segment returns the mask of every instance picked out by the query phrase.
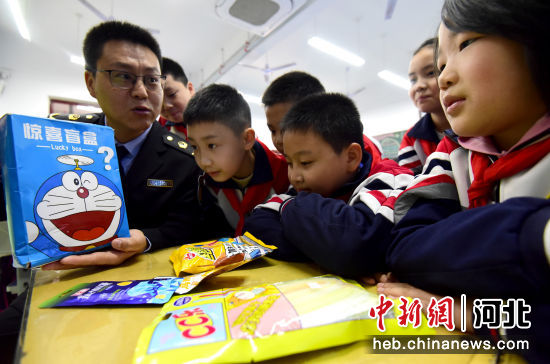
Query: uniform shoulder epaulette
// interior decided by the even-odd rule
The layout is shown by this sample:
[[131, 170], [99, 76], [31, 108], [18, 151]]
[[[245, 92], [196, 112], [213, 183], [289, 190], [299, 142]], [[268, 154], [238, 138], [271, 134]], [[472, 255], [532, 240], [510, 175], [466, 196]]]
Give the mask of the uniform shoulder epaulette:
[[164, 143], [175, 149], [185, 153], [192, 157], [193, 157], [193, 149], [189, 144], [187, 140], [177, 135], [170, 133], [168, 133], [163, 135], [163, 139]]
[[98, 121], [102, 118], [103, 114], [83, 114], [85, 115], [77, 114], [65, 114], [53, 113], [48, 116], [48, 118], [53, 119], [63, 120], [76, 121], [83, 122], [94, 123]]

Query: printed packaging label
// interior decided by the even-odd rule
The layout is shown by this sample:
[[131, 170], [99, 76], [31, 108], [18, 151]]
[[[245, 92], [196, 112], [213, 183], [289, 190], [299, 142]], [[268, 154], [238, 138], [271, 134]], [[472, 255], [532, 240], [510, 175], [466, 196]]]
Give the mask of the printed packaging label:
[[115, 237], [129, 237], [129, 231], [114, 142], [114, 132], [110, 127], [91, 124], [40, 118], [11, 114], [7, 114], [0, 119], [0, 151], [10, 239], [15, 267], [34, 267], [58, 260], [68, 255], [83, 253], [107, 247]]

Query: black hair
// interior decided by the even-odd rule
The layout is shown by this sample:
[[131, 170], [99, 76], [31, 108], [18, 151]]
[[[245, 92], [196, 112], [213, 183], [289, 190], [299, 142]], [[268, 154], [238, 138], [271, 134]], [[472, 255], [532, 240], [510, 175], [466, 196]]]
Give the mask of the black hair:
[[234, 88], [228, 85], [218, 84], [212, 84], [197, 92], [190, 100], [184, 112], [184, 121], [188, 126], [204, 122], [218, 122], [223, 124], [230, 128], [238, 136], [247, 128], [251, 128], [251, 115], [249, 106], [240, 93]]
[[294, 71], [285, 74], [279, 77], [272, 82], [265, 91], [262, 97], [262, 103], [266, 106], [271, 106], [278, 103], [290, 102], [294, 103], [310, 95], [325, 92], [325, 89], [319, 80], [313, 76], [307, 73], [299, 71]]
[[163, 75], [171, 75], [177, 81], [182, 82], [186, 87], [188, 83], [188, 79], [182, 67], [178, 63], [171, 59], [166, 57], [162, 57], [162, 71]]
[[447, 28], [456, 33], [460, 32], [469, 31], [485, 34], [500, 36], [516, 41], [523, 45], [526, 58], [533, 80], [540, 92], [547, 107], [550, 108], [550, 73], [548, 69], [550, 65], [550, 26], [547, 25], [550, 18], [550, 1], [544, 0], [446, 0], [442, 8], [441, 17], [443, 23]]
[[358, 110], [352, 100], [343, 94], [335, 93], [321, 93], [308, 96], [295, 104], [288, 112], [283, 119], [281, 126], [282, 132], [293, 131], [307, 132], [312, 131], [322, 137], [333, 149], [337, 153], [341, 153], [341, 151], [352, 143], [357, 143], [364, 149], [363, 136], [363, 127]]
[[157, 56], [160, 65], [162, 62], [162, 58], [159, 44], [149, 31], [136, 25], [127, 22], [117, 21], [106, 21], [95, 26], [89, 30], [85, 37], [83, 44], [83, 52], [86, 64], [86, 69], [90, 71], [95, 71], [97, 66], [97, 60], [101, 57], [105, 43], [112, 40], [126, 41], [147, 47]]
[[427, 47], [435, 47], [435, 46], [437, 39], [437, 38], [433, 37], [435, 38], [430, 38], [426, 40], [414, 51], [413, 56], [420, 52], [423, 49]]

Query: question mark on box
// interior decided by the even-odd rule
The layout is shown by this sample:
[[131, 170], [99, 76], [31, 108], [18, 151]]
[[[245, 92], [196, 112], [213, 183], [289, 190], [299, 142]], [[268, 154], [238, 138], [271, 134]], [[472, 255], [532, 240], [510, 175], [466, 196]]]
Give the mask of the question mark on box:
[[98, 153], [101, 154], [106, 153], [106, 155], [104, 159], [105, 164], [106, 162], [105, 169], [107, 170], [111, 170], [111, 165], [109, 164], [114, 155], [114, 152], [112, 148], [104, 146], [102, 146], [98, 149]]

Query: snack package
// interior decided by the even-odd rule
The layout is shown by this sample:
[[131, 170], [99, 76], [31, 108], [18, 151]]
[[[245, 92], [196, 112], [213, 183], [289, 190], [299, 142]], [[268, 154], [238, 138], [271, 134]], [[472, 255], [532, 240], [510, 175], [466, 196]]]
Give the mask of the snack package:
[[209, 277], [212, 277], [231, 270], [243, 265], [247, 261], [241, 261], [239, 262], [233, 263], [225, 265], [221, 265], [211, 270], [203, 272], [185, 276], [181, 278], [181, 282], [175, 293], [179, 295], [187, 293], [197, 286], [201, 281]]
[[228, 363], [253, 362], [345, 344], [364, 339], [371, 335], [388, 334], [392, 335], [407, 334], [411, 335], [434, 334], [434, 329], [424, 327], [414, 329], [398, 326], [396, 311], [390, 311], [384, 318], [386, 330], [383, 334], [377, 329], [377, 320], [369, 317], [369, 309], [378, 305], [378, 296], [367, 291], [355, 282], [346, 281], [336, 276], [324, 276], [244, 288], [225, 289], [183, 296], [174, 296], [162, 309], [158, 317], [142, 331], [134, 355], [134, 363], [180, 362], [183, 357], [186, 362], [201, 363]]
[[69, 255], [88, 252], [109, 246], [115, 237], [130, 237], [114, 142], [114, 131], [109, 127], [91, 124], [40, 118], [12, 114], [3, 116], [0, 121], [0, 156], [6, 203], [7, 219], [14, 267], [34, 267], [58, 260]]
[[109, 305], [142, 304], [164, 304], [171, 298], [174, 292], [179, 286], [182, 279], [180, 278], [170, 277], [172, 278], [156, 278], [148, 280], [108, 281], [103, 281], [88, 283], [81, 283], [54, 297], [46, 301], [38, 307], [42, 308], [76, 306]]
[[[234, 238], [227, 238], [183, 245], [171, 254], [170, 259], [173, 264], [176, 275], [181, 277], [185, 273], [199, 273], [213, 270], [219, 267], [231, 264], [234, 268], [247, 262], [265, 255], [277, 248], [276, 247], [267, 245], [246, 231], [245, 235]], [[234, 266], [233, 263], [241, 263]]]

